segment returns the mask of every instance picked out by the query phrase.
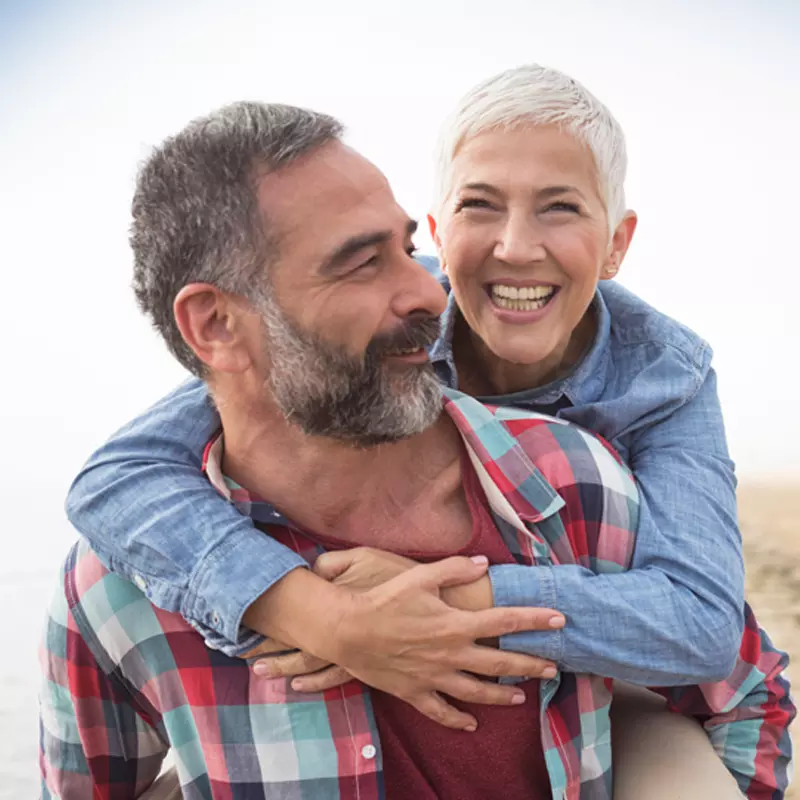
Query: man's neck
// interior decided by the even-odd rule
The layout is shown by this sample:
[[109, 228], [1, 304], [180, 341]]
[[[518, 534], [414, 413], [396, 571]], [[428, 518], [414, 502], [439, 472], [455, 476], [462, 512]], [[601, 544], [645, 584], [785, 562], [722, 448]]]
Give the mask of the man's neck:
[[288, 424], [277, 410], [268, 409], [255, 415], [249, 410], [225, 404], [221, 409], [225, 442], [223, 469], [226, 475], [267, 501], [295, 524], [320, 534], [341, 535], [342, 530], [353, 530], [354, 521], [376, 520], [390, 513], [390, 508], [405, 509], [411, 507], [443, 473], [457, 469], [462, 449], [459, 433], [449, 416], [443, 412], [438, 421], [423, 433], [395, 443], [363, 448], [324, 437], [306, 436], [295, 426]]

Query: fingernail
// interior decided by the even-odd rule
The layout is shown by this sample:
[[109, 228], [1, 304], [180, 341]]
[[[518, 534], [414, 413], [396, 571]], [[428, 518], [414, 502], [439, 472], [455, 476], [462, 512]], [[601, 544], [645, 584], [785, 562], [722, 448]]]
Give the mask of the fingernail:
[[262, 662], [257, 662], [253, 667], [253, 671], [256, 676], [261, 677], [270, 677], [270, 670], [268, 665]]
[[477, 555], [470, 557], [472, 561], [477, 564], [482, 565], [488, 564], [488, 558], [484, 555]]
[[525, 703], [526, 697], [523, 692], [516, 692], [512, 698], [512, 705], [519, 705]]
[[557, 615], [549, 618], [549, 626], [552, 628], [562, 628], [565, 624], [565, 619], [562, 615]]
[[542, 672], [542, 677], [549, 679], [554, 678], [557, 672], [556, 668], [553, 666], [547, 666]]
[[477, 725], [473, 723], [468, 725], [463, 729], [467, 732], [475, 732], [477, 729]]
[[302, 679], [296, 679], [291, 682], [291, 688], [295, 691], [303, 691], [304, 683]]

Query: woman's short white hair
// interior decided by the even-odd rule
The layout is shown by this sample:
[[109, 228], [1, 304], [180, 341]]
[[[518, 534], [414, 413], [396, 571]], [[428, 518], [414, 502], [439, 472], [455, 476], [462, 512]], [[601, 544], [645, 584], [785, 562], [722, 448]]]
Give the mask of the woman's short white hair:
[[440, 210], [449, 193], [453, 161], [459, 149], [466, 141], [487, 130], [509, 128], [526, 124], [541, 125], [558, 125], [588, 147], [594, 158], [612, 231], [622, 219], [626, 210], [624, 191], [627, 162], [625, 139], [621, 127], [606, 106], [577, 81], [555, 69], [533, 64], [507, 70], [479, 84], [463, 97], [442, 128], [436, 152], [434, 209]]

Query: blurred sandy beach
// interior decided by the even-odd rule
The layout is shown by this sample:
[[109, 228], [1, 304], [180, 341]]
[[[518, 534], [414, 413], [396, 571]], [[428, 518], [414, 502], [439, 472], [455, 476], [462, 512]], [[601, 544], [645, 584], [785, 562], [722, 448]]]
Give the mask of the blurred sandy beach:
[[[768, 486], [760, 486], [750, 483], [739, 488], [739, 511], [747, 573], [747, 597], [760, 623], [768, 632], [776, 645], [789, 653], [791, 660], [789, 673], [793, 686], [793, 694], [797, 699], [800, 676], [800, 483]], [[795, 780], [786, 796], [787, 800], [800, 798], [800, 784]], [[795, 723], [795, 760], [798, 757]]]
[[[789, 652], [793, 662], [790, 672], [795, 682], [800, 681], [800, 482], [791, 485], [771, 486], [748, 483], [740, 489], [740, 515], [747, 571], [747, 594], [760, 622], [778, 646]], [[29, 607], [26, 614], [12, 615], [7, 631], [7, 642], [20, 646], [19, 659], [5, 660], [0, 667], [0, 800], [19, 800], [38, 796], [36, 755], [37, 749], [36, 695], [38, 679], [35, 663], [35, 653], [44, 607], [54, 588], [55, 575], [3, 574], [0, 566], [0, 599], [5, 599], [7, 608]], [[787, 799], [800, 800], [800, 788], [796, 785], [787, 795]], [[62, 550], [66, 553], [69, 540], [65, 537]]]

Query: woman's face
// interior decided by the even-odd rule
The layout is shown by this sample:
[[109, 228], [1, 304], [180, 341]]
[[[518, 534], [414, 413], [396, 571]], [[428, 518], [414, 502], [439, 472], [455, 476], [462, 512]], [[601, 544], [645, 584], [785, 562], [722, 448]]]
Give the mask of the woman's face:
[[573, 335], [587, 312], [599, 279], [612, 276], [619, 267], [636, 223], [634, 214], [629, 214], [612, 237], [592, 153], [583, 144], [554, 126], [524, 126], [517, 129], [485, 132], [465, 142], [452, 163], [451, 189], [438, 219], [430, 221], [443, 263], [465, 321], [495, 356], [507, 362], [557, 369], [576, 347]]

